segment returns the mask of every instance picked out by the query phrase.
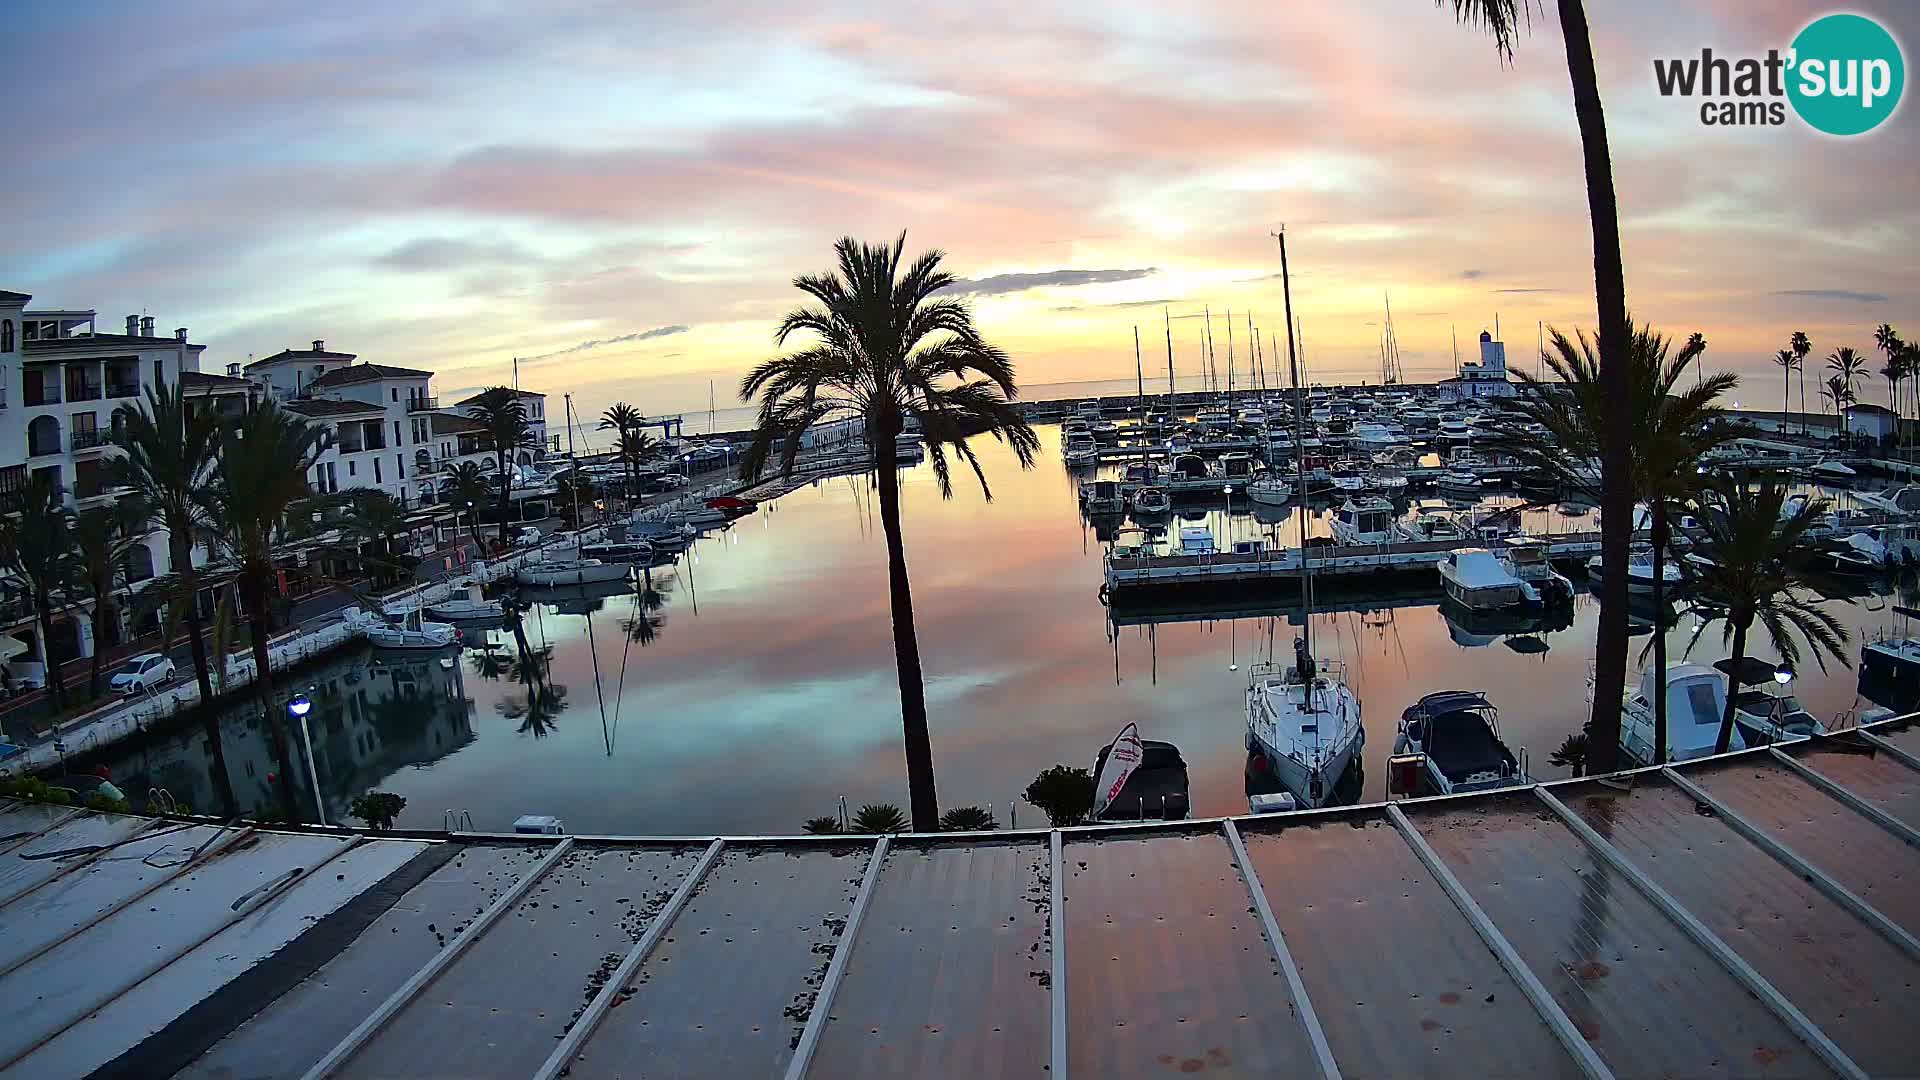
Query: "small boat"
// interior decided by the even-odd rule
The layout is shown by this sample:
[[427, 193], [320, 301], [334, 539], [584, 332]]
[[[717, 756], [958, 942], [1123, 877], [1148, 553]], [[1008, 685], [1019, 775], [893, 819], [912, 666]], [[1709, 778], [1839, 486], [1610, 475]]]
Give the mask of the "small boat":
[[1163, 515], [1169, 512], [1172, 503], [1166, 491], [1158, 487], [1146, 486], [1138, 489], [1133, 495], [1131, 500], [1133, 511], [1136, 516], [1148, 516]]
[[897, 462], [917, 462], [923, 460], [926, 453], [924, 443], [920, 435], [913, 433], [902, 433], [895, 438], [894, 457]]
[[[1681, 761], [1713, 754], [1726, 703], [1726, 683], [1720, 672], [1704, 665], [1670, 664], [1666, 681], [1667, 761]], [[1620, 738], [1621, 749], [1638, 765], [1651, 764], [1655, 721], [1653, 702], [1657, 699], [1655, 670], [1650, 667], [1643, 671], [1639, 691], [1630, 692], [1623, 703]], [[1744, 749], [1737, 723], [1730, 749]]]
[[1396, 526], [1396, 531], [1401, 538], [1411, 542], [1458, 543], [1466, 541], [1466, 534], [1455, 520], [1446, 513], [1430, 512], [1417, 515], [1410, 521]]
[[1499, 737], [1498, 711], [1482, 692], [1445, 691], [1426, 695], [1406, 710], [1401, 717], [1393, 755], [1388, 759], [1389, 791], [1402, 795], [1449, 795], [1530, 784], [1524, 765]]
[[672, 525], [688, 525], [696, 528], [707, 527], [727, 523], [734, 516], [726, 511], [705, 505], [682, 505], [666, 509], [658, 519]]
[[655, 555], [654, 546], [644, 541], [624, 541], [582, 545], [579, 550], [579, 558], [608, 563], [628, 563], [651, 564]]
[[1192, 439], [1184, 432], [1176, 432], [1167, 439], [1166, 449], [1169, 454], [1178, 455], [1190, 453], [1192, 449]]
[[1181, 526], [1178, 532], [1179, 549], [1177, 553], [1181, 555], [1211, 555], [1216, 553], [1215, 541], [1209, 529], [1203, 525], [1198, 526]]
[[1834, 571], [1838, 573], [1868, 575], [1878, 573], [1885, 569], [1888, 559], [1888, 547], [1865, 532], [1855, 532], [1837, 541], [1824, 552]]
[[1074, 433], [1068, 436], [1063, 448], [1063, 456], [1068, 467], [1092, 465], [1098, 458], [1098, 448], [1091, 434]]
[[1195, 425], [1207, 431], [1223, 432], [1232, 426], [1233, 420], [1231, 413], [1226, 408], [1202, 408], [1195, 413]]
[[1574, 587], [1570, 579], [1553, 568], [1549, 560], [1547, 543], [1535, 538], [1522, 536], [1508, 539], [1497, 555], [1512, 575], [1531, 586], [1539, 595], [1543, 603], [1556, 604], [1570, 603], [1574, 594]]
[[1254, 476], [1246, 485], [1246, 494], [1253, 503], [1268, 506], [1284, 506], [1290, 501], [1292, 494], [1292, 486], [1286, 478], [1270, 471], [1262, 471]]
[[751, 513], [758, 508], [758, 503], [752, 500], [730, 495], [723, 495], [708, 498], [705, 503], [708, 508], [719, 511], [731, 518], [743, 516]]
[[1482, 548], [1464, 548], [1449, 553], [1438, 565], [1438, 573], [1448, 598], [1471, 610], [1502, 610], [1541, 602], [1539, 592], [1516, 576], [1489, 550]]
[[504, 607], [499, 601], [479, 600], [462, 596], [425, 607], [425, 614], [439, 622], [485, 621], [496, 622], [504, 617]]
[[[1314, 663], [1297, 654], [1296, 664], [1279, 673], [1272, 664], [1256, 664], [1247, 693], [1248, 750], [1259, 753], [1267, 768], [1304, 809], [1328, 805], [1337, 784], [1364, 744], [1360, 702], [1334, 663]], [[1297, 653], [1304, 650], [1304, 642], [1296, 642]]]
[[1784, 689], [1793, 679], [1790, 670], [1753, 657], [1745, 657], [1737, 667], [1730, 656], [1712, 665], [1728, 677], [1733, 695], [1736, 732], [1748, 748], [1825, 733], [1825, 726]]
[[1329, 529], [1337, 542], [1344, 545], [1368, 545], [1388, 543], [1394, 539], [1394, 507], [1390, 501], [1379, 497], [1348, 498], [1338, 509], [1329, 524]]
[[[1653, 590], [1653, 550], [1650, 545], [1636, 544], [1630, 549], [1628, 563], [1628, 588], [1631, 593], [1651, 594]], [[1685, 581], [1676, 559], [1668, 558], [1664, 563], [1661, 576], [1665, 594], [1670, 597], [1678, 593]], [[1602, 556], [1596, 555], [1589, 559], [1586, 565], [1589, 576], [1599, 580], [1602, 576]]]
[[591, 559], [537, 561], [526, 564], [515, 571], [515, 580], [522, 585], [534, 587], [555, 587], [621, 580], [631, 573], [631, 567], [624, 563], [609, 563]]
[[363, 611], [355, 606], [342, 611], [342, 622], [362, 634], [374, 648], [384, 650], [435, 650], [454, 645], [459, 635], [455, 627], [444, 623], [427, 621], [418, 609], [403, 610], [391, 609], [379, 613]]
[[1861, 504], [1890, 514], [1902, 516], [1920, 514], [1920, 484], [1910, 484], [1880, 493], [1867, 493], [1854, 496]]
[[1436, 486], [1443, 491], [1470, 495], [1479, 493], [1483, 488], [1483, 480], [1478, 474], [1466, 469], [1454, 468], [1444, 472], [1437, 478]]
[[1146, 529], [1130, 526], [1120, 529], [1115, 535], [1108, 553], [1111, 559], [1137, 559], [1153, 557], [1158, 542]]
[[1099, 399], [1086, 399], [1077, 403], [1074, 414], [1076, 418], [1092, 421], [1100, 419], [1104, 414], [1104, 405]]
[[1850, 481], [1857, 478], [1858, 472], [1840, 460], [1828, 459], [1819, 462], [1810, 467], [1809, 472], [1816, 479], [1843, 481]]
[[1090, 433], [1098, 440], [1104, 440], [1111, 441], [1117, 439], [1120, 429], [1116, 422], [1109, 420], [1101, 419], [1093, 422], [1090, 426]]
[[1127, 502], [1119, 482], [1112, 480], [1097, 480], [1079, 485], [1079, 501], [1087, 514], [1117, 514], [1126, 510]]
[[1397, 470], [1376, 467], [1367, 480], [1367, 487], [1387, 493], [1397, 493], [1404, 492], [1410, 484], [1407, 476]]
[[699, 536], [698, 530], [687, 524], [654, 519], [643, 519], [636, 516], [628, 525], [626, 535], [630, 541], [644, 541], [657, 552], [681, 550]]
[[1093, 818], [1098, 821], [1179, 820], [1190, 815], [1188, 768], [1177, 747], [1169, 742], [1139, 739], [1136, 725], [1129, 723], [1112, 742], [1100, 748], [1092, 771], [1096, 779]]
[[1368, 487], [1369, 471], [1364, 463], [1350, 460], [1341, 460], [1334, 463], [1330, 471], [1331, 483], [1336, 490], [1347, 493], [1356, 493], [1364, 490]]
[[1175, 456], [1169, 470], [1169, 480], [1205, 480], [1210, 477], [1205, 461], [1197, 455], [1188, 453]]
[[1219, 459], [1219, 475], [1225, 480], [1245, 480], [1253, 476], [1256, 470], [1256, 463], [1250, 453], [1224, 453]]

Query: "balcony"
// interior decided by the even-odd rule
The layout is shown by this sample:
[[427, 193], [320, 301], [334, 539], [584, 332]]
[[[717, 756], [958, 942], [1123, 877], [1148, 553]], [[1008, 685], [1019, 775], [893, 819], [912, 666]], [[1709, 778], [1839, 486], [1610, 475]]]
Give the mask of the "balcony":
[[438, 397], [422, 397], [420, 398], [409, 398], [407, 404], [407, 411], [411, 413], [428, 412], [439, 410]]
[[75, 452], [100, 448], [111, 445], [112, 441], [110, 430], [98, 430], [76, 431], [71, 434], [70, 439], [71, 450]]
[[23, 400], [24, 406], [31, 407], [62, 404], [62, 397], [58, 386], [35, 385], [30, 382], [26, 385]]
[[139, 397], [140, 392], [140, 385], [136, 382], [129, 383], [109, 383], [106, 388], [106, 397], [112, 399]]
[[67, 387], [68, 400], [74, 403], [101, 399], [103, 395], [103, 389], [101, 385], [96, 383], [70, 383]]
[[33, 437], [31, 431], [28, 443], [27, 454], [29, 458], [60, 455], [64, 452], [56, 433], [53, 437]]

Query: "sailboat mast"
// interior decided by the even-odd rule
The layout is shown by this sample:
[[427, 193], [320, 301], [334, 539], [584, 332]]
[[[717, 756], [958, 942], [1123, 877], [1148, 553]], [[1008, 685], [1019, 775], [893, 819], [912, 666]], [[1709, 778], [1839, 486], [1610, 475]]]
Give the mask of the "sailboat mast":
[[1170, 313], [1169, 309], [1163, 306], [1163, 321], [1165, 328], [1169, 386], [1168, 393], [1168, 422], [1171, 423], [1176, 413], [1176, 397], [1174, 367], [1174, 354], [1171, 340]]
[[1203, 354], [1204, 366], [1207, 373], [1207, 393], [1217, 392], [1219, 384], [1217, 366], [1217, 360], [1215, 356], [1211, 328], [1210, 306], [1202, 309], [1205, 317], [1203, 344]]
[[1136, 409], [1144, 413], [1144, 384], [1139, 331], [1137, 324], [1133, 328], [1135, 341], [1137, 394]]
[[1260, 361], [1259, 340], [1250, 310], [1247, 314], [1248, 334], [1252, 356], [1250, 362], [1253, 375], [1253, 380], [1260, 390], [1264, 390], [1264, 375]]
[[1234, 358], [1235, 360], [1233, 330], [1230, 308], [1227, 312], [1226, 323], [1229, 351], [1227, 378], [1227, 399], [1230, 406], [1233, 390]]
[[574, 440], [575, 420], [571, 398], [571, 394], [567, 393], [563, 397], [567, 424], [569, 469], [571, 480], [569, 485], [572, 489], [574, 506], [574, 528], [580, 528], [581, 522], [579, 501], [580, 479], [575, 453]]
[[[1296, 453], [1296, 468], [1300, 493], [1299, 547], [1302, 590], [1301, 651], [1303, 656], [1311, 658], [1311, 616], [1310, 565], [1308, 561], [1308, 515], [1306, 477], [1304, 465], [1304, 429], [1302, 424], [1305, 408], [1299, 371], [1294, 318], [1291, 306], [1290, 281], [1283, 225], [1281, 230], [1274, 234], [1278, 242], [1282, 267], [1283, 295], [1289, 330], [1289, 364], [1295, 399]], [[1302, 670], [1303, 702], [1308, 711], [1312, 711], [1311, 676]]]

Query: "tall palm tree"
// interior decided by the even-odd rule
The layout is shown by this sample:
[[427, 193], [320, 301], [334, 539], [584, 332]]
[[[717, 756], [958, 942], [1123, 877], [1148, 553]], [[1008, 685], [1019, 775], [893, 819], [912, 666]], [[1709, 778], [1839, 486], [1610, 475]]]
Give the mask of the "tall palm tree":
[[210, 552], [234, 571], [233, 588], [249, 622], [255, 677], [252, 683], [273, 740], [283, 815], [290, 822], [301, 817], [294, 794], [294, 774], [281, 709], [276, 704], [268, 647], [279, 566], [277, 559], [305, 529], [309, 516], [292, 512], [309, 494], [305, 476], [322, 450], [323, 431], [267, 400], [250, 405], [244, 415], [219, 430], [215, 469], [202, 498], [211, 519], [219, 525], [208, 533]]
[[[1633, 512], [1630, 436], [1631, 425], [1628, 346], [1632, 331], [1627, 309], [1617, 200], [1611, 170], [1611, 154], [1584, 0], [1557, 0], [1577, 124], [1580, 133], [1593, 243], [1598, 334], [1601, 346], [1599, 379], [1606, 389], [1599, 458], [1601, 462], [1602, 556], [1604, 591], [1596, 638], [1595, 685], [1592, 720], [1595, 731], [1617, 731], [1625, 683], [1629, 621], [1626, 573]], [[1531, 16], [1528, 0], [1435, 0], [1440, 8], [1452, 7], [1457, 21], [1489, 32], [1501, 57], [1510, 60], [1519, 26]], [[1596, 738], [1591, 765], [1596, 772], [1611, 771], [1617, 762], [1617, 742]]]
[[516, 393], [509, 388], [495, 387], [485, 395], [475, 408], [475, 419], [483, 425], [494, 449], [498, 471], [499, 542], [503, 549], [509, 545], [511, 505], [510, 501], [513, 458], [514, 451], [533, 444], [533, 429], [525, 414], [524, 407]]
[[[1693, 492], [1704, 455], [1733, 436], [1716, 401], [1738, 384], [1737, 375], [1725, 372], [1698, 379], [1694, 388], [1679, 389], [1688, 366], [1697, 365], [1707, 346], [1703, 336], [1695, 332], [1670, 359], [1670, 341], [1647, 325], [1636, 331], [1629, 347], [1633, 502], [1647, 502], [1651, 515], [1655, 611], [1665, 611], [1663, 575], [1673, 509]], [[1515, 371], [1521, 393], [1499, 403], [1495, 421], [1496, 446], [1561, 489], [1592, 501], [1599, 492], [1591, 462], [1598, 455], [1607, 420], [1600, 357], [1605, 344], [1579, 335], [1577, 344], [1555, 329], [1545, 359], [1556, 383]], [[1657, 627], [1652, 641], [1657, 682], [1664, 688], [1666, 653], [1664, 634]], [[1665, 748], [1665, 704], [1663, 691], [1656, 697], [1656, 745]], [[1593, 743], [1618, 742], [1619, 729], [1593, 725]]]
[[34, 474], [21, 493], [21, 500], [14, 513], [0, 517], [0, 572], [13, 581], [32, 605], [46, 661], [45, 682], [49, 701], [56, 713], [66, 706], [65, 690], [53, 649], [53, 595], [68, 588], [74, 572], [74, 545], [71, 529], [71, 516], [64, 505], [62, 492], [44, 474]]
[[1796, 358], [1796, 366], [1800, 373], [1799, 386], [1800, 390], [1802, 425], [1802, 434], [1806, 434], [1806, 409], [1807, 405], [1805, 377], [1806, 359], [1810, 355], [1813, 346], [1807, 334], [1802, 331], [1794, 331], [1790, 336], [1789, 346]]
[[144, 543], [150, 531], [148, 511], [136, 499], [125, 499], [110, 507], [94, 507], [72, 516], [75, 592], [91, 600], [91, 624], [93, 648], [89, 674], [89, 697], [98, 698], [103, 691], [102, 676], [103, 654], [109, 646], [119, 644], [119, 606], [115, 599], [116, 589], [124, 582], [126, 554], [136, 545]]
[[1884, 323], [1875, 329], [1875, 345], [1884, 355], [1886, 363], [1879, 373], [1890, 382], [1890, 407], [1893, 411], [1896, 440], [1900, 429], [1901, 404], [1898, 394], [1899, 383], [1911, 374], [1907, 361], [1905, 344], [1891, 324]]
[[345, 536], [355, 544], [354, 557], [372, 570], [382, 585], [393, 585], [403, 578], [410, 578], [422, 560], [411, 549], [411, 531], [406, 508], [400, 500], [384, 490], [363, 488], [346, 493], [341, 507], [343, 511], [339, 523]]
[[612, 429], [615, 433], [616, 445], [625, 473], [625, 492], [630, 495], [632, 490], [636, 462], [630, 457], [627, 442], [629, 435], [638, 430], [638, 425], [644, 418], [639, 410], [621, 400], [603, 412], [598, 427], [603, 430]]
[[[1730, 641], [1732, 668], [1737, 671], [1746, 657], [1749, 632], [1757, 621], [1766, 632], [1771, 646], [1788, 666], [1798, 665], [1800, 651], [1796, 637], [1806, 640], [1823, 672], [1828, 655], [1851, 667], [1843, 649], [1850, 636], [1843, 623], [1819, 606], [1819, 598], [1807, 581], [1814, 552], [1805, 532], [1824, 518], [1830, 506], [1826, 499], [1811, 499], [1792, 513], [1785, 512], [1788, 485], [1769, 473], [1753, 481], [1723, 477], [1711, 480], [1695, 504], [1711, 561], [1693, 566], [1693, 587], [1702, 621], [1693, 638], [1695, 644], [1710, 621], [1723, 622], [1723, 641]], [[1734, 695], [1729, 693], [1716, 744], [1716, 753], [1729, 750], [1733, 727]]]
[[486, 506], [493, 493], [491, 483], [477, 464], [471, 461], [461, 462], [452, 469], [450, 475], [453, 483], [455, 497], [469, 508], [468, 521], [471, 536], [477, 547], [484, 547], [478, 523], [479, 508]]
[[[189, 410], [180, 386], [147, 387], [143, 405], [121, 404], [114, 414], [114, 441], [124, 452], [111, 466], [116, 481], [131, 488], [135, 497], [152, 511], [167, 536], [169, 555], [168, 575], [177, 582], [168, 622], [185, 622], [201, 702], [211, 702], [214, 695], [205, 640], [205, 624], [197, 602], [201, 576], [192, 561], [193, 547], [210, 523], [197, 494], [205, 489], [213, 469], [219, 420], [210, 410]], [[217, 716], [207, 709], [205, 732], [214, 752], [218, 788], [229, 814], [235, 807], [220, 745]]]
[[1772, 361], [1783, 369], [1783, 405], [1781, 433], [1785, 434], [1788, 428], [1790, 411], [1791, 375], [1798, 363], [1798, 359], [1790, 349], [1781, 349], [1775, 355]]
[[936, 832], [939, 818], [921, 664], [901, 530], [898, 467], [892, 450], [911, 417], [927, 439], [934, 474], [943, 496], [952, 496], [949, 450], [971, 467], [985, 496], [992, 498], [984, 473], [965, 436], [981, 430], [1008, 444], [1023, 468], [1032, 466], [1039, 440], [1012, 402], [1017, 393], [1012, 359], [981, 336], [963, 299], [934, 295], [956, 280], [941, 268], [942, 252], [932, 250], [903, 266], [904, 232], [890, 245], [861, 244], [849, 237], [836, 243], [837, 272], [796, 277], [794, 284], [814, 301], [787, 314], [774, 335], [780, 347], [797, 334], [815, 339], [808, 347], [758, 364], [741, 382], [740, 397], [760, 400], [757, 427], [742, 464], [744, 476], [756, 476], [779, 454], [781, 472], [791, 474], [803, 433], [814, 424], [852, 418], [864, 429], [876, 466], [882, 523], [887, 545], [894, 648], [903, 715], [903, 736], [914, 830]]
[[[1855, 384], [1868, 375], [1867, 360], [1853, 348], [1842, 346], [1828, 356], [1828, 367], [1845, 386], [1844, 400], [1846, 405], [1856, 403], [1858, 398]], [[1842, 436], [1846, 434], [1845, 416], [1843, 412], [1839, 418], [1838, 428]]]

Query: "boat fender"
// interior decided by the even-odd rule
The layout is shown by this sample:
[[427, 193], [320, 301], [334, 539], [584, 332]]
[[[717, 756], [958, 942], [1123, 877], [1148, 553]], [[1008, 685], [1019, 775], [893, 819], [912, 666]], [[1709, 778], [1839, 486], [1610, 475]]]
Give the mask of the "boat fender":
[[1110, 590], [1108, 584], [1104, 583], [1099, 587], [1098, 594], [1098, 599], [1103, 607], [1110, 606]]

